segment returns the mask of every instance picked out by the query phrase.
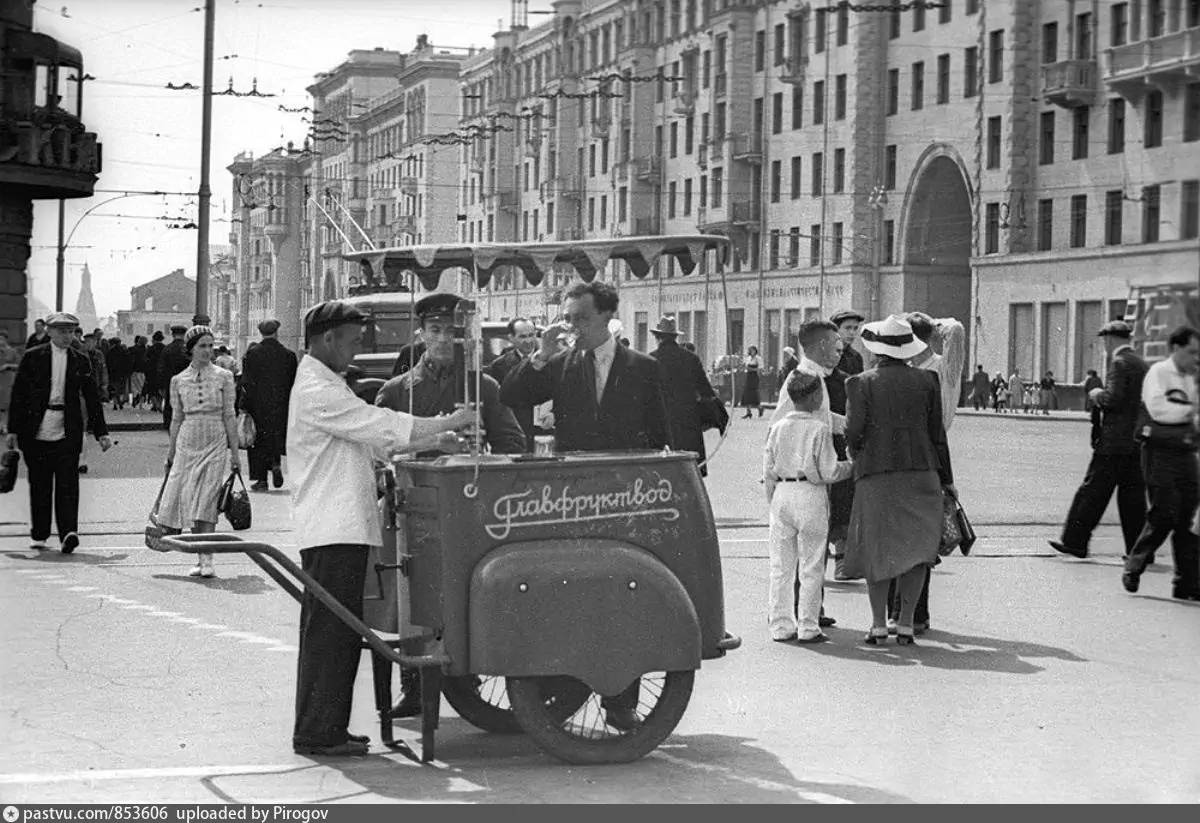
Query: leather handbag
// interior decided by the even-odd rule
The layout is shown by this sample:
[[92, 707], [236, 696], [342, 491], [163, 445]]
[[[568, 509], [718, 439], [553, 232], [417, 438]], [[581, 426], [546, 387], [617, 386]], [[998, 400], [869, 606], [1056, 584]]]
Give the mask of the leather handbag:
[[8, 493], [14, 489], [17, 478], [20, 460], [20, 453], [14, 449], [6, 449], [0, 456], [0, 493]]
[[253, 447], [255, 443], [257, 433], [254, 421], [248, 412], [241, 412], [237, 418], [238, 445], [240, 449], [247, 450]]
[[964, 556], [968, 555], [970, 551], [977, 539], [977, 535], [965, 512], [959, 500], [955, 497], [951, 496], [955, 509], [955, 518], [960, 534], [959, 549]]
[[[237, 531], [250, 529], [252, 520], [252, 515], [249, 494], [238, 470], [233, 470], [223, 485], [218, 498], [218, 512], [224, 514], [233, 530]], [[241, 486], [240, 490], [235, 488], [235, 480]]]
[[717, 396], [700, 398], [697, 402], [697, 410], [702, 430], [717, 429], [723, 435], [727, 427], [730, 417], [723, 401]]
[[165, 552], [169, 550], [161, 542], [165, 532], [165, 528], [159, 524], [157, 519], [160, 506], [170, 472], [170, 466], [165, 470], [163, 481], [160, 487], [151, 510], [148, 516], [144, 534], [146, 546], [154, 551]]

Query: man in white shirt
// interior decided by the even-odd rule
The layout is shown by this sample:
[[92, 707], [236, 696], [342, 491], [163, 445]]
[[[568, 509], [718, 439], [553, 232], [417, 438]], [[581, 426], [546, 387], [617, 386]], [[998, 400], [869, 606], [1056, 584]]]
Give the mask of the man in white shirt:
[[[286, 448], [293, 477], [293, 519], [304, 571], [360, 618], [369, 547], [383, 545], [373, 462], [395, 451], [448, 447], [456, 432], [474, 422], [474, 413], [462, 409], [447, 417], [421, 418], [367, 404], [352, 392], [340, 374], [362, 349], [362, 324], [369, 319], [356, 309], [338, 300], [315, 305], [305, 317], [305, 336], [308, 353], [300, 362], [290, 397]], [[297, 754], [358, 755], [367, 753], [368, 739], [348, 734], [353, 688], [361, 652], [361, 638], [306, 590], [302, 602], [293, 749]]]
[[1180, 326], [1168, 336], [1171, 355], [1149, 367], [1142, 385], [1142, 401], [1145, 413], [1137, 426], [1137, 436], [1142, 442], [1142, 468], [1150, 503], [1143, 529], [1126, 560], [1122, 582], [1127, 592], [1137, 592], [1141, 576], [1149, 560], [1170, 534], [1174, 555], [1173, 598], [1200, 602], [1200, 559], [1197, 545], [1198, 539], [1191, 529], [1191, 522], [1200, 499], [1197, 458], [1197, 445], [1200, 440], [1200, 398], [1197, 387], [1197, 374], [1200, 369], [1200, 330]]
[[68, 313], [56, 313], [46, 319], [51, 343], [27, 351], [19, 364], [11, 401], [9, 448], [20, 447], [26, 461], [30, 490], [31, 528], [31, 549], [45, 549], [50, 535], [52, 509], [54, 513], [62, 554], [71, 554], [78, 545], [79, 463], [86, 429], [90, 428], [105, 452], [111, 447], [97, 386], [93, 378], [88, 355], [71, 347], [78, 320]]

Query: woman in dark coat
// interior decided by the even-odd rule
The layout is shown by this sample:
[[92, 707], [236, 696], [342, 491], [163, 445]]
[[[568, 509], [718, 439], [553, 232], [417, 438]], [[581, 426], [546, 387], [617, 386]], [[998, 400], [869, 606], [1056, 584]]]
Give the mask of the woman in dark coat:
[[865, 642], [875, 645], [887, 639], [888, 584], [898, 578], [902, 602], [896, 640], [902, 645], [913, 645], [913, 615], [928, 568], [937, 560], [942, 528], [944, 491], [954, 492], [949, 453], [942, 416], [940, 389], [936, 373], [908, 367], [907, 360], [923, 351], [927, 345], [915, 337], [908, 322], [896, 315], [863, 327], [862, 344], [878, 358], [876, 367], [847, 379], [847, 444], [854, 461], [855, 488], [846, 549], [846, 574], [866, 578], [872, 613], [872, 626]]
[[747, 355], [744, 361], [745, 371], [744, 383], [740, 405], [746, 409], [743, 419], [752, 418], [751, 409], [758, 409], [759, 418], [763, 416], [759, 388], [759, 380], [762, 361], [758, 354], [758, 349], [754, 346], [750, 346], [747, 351]]
[[[650, 330], [658, 342], [658, 348], [649, 355], [658, 361], [671, 430], [673, 447], [677, 450], [696, 452], [701, 463], [706, 459], [704, 431], [697, 405], [699, 399], [717, 397], [698, 356], [680, 346], [677, 341], [678, 333], [675, 317], [667, 315], [661, 318], [656, 328]], [[706, 477], [707, 469], [701, 465], [700, 474]]]
[[129, 400], [129, 380], [132, 373], [132, 356], [129, 350], [119, 338], [112, 338], [105, 356], [109, 377], [110, 392], [115, 409], [122, 409]]
[[163, 351], [165, 347], [163, 341], [164, 337], [163, 332], [161, 330], [153, 332], [151, 345], [146, 349], [145, 368], [144, 397], [148, 400], [152, 411], [160, 411], [162, 402], [162, 391], [163, 387], [159, 375], [159, 368]]

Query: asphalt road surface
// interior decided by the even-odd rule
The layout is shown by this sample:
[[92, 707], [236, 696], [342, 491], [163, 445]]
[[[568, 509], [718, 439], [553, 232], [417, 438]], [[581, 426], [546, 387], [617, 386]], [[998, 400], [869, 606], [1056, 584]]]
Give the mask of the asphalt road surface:
[[[862, 583], [829, 583], [825, 608], [839, 621], [822, 647], [770, 643], [765, 626], [766, 562], [765, 504], [757, 480], [765, 420], [739, 421], [713, 460], [708, 484], [723, 546], [727, 628], [745, 639], [742, 648], [701, 668], [687, 713], [667, 743], [636, 764], [589, 768], [564, 766], [522, 736], [485, 735], [443, 706], [436, 764], [421, 766], [374, 743], [369, 757], [338, 761], [298, 757], [290, 751], [298, 606], [248, 559], [218, 558], [216, 580], [189, 579], [187, 558], [145, 550], [140, 533], [161, 472], [167, 437], [161, 432], [121, 432], [112, 452], [93, 450], [83, 488], [83, 545], [73, 556], [27, 550], [25, 481], [0, 501], [0, 765], [0, 802], [756, 802], [789, 803], [944, 802], [1195, 802], [1200, 799], [1200, 605], [1170, 600], [1169, 551], [1163, 550], [1136, 597], [1121, 590], [1119, 537], [1111, 508], [1086, 561], [1060, 558], [1048, 549], [1088, 459], [1087, 427], [1077, 422], [962, 416], [951, 434], [958, 488], [982, 538], [969, 558], [951, 557], [934, 572], [931, 632], [914, 648], [862, 645], [870, 615]], [[248, 533], [295, 553], [284, 491], [254, 495], [255, 529]], [[366, 660], [357, 686], [353, 730], [378, 738]], [[398, 736], [415, 740], [414, 723], [397, 724]]]

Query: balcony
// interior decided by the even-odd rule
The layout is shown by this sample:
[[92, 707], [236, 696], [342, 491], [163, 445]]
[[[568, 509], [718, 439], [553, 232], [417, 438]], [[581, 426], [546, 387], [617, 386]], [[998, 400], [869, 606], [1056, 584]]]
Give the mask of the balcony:
[[484, 173], [485, 167], [485, 163], [484, 158], [477, 156], [471, 160], [469, 164], [469, 171], [476, 174], [480, 174]]
[[417, 192], [419, 179], [414, 176], [403, 176], [400, 180], [400, 193], [407, 195], [415, 195]]
[[798, 56], [794, 55], [785, 59], [784, 63], [779, 68], [779, 77], [782, 82], [794, 85], [802, 85], [805, 81], [808, 62], [807, 56]]
[[541, 151], [542, 138], [539, 134], [537, 137], [531, 137], [525, 141], [525, 155], [529, 158], [534, 158], [538, 157]]
[[660, 233], [660, 222], [658, 217], [651, 216], [647, 217], [639, 217], [634, 219], [634, 236], [643, 236], [656, 235]]
[[415, 233], [415, 217], [409, 213], [405, 215], [397, 215], [390, 223], [390, 229], [394, 232]]
[[762, 164], [762, 132], [746, 132], [735, 136], [733, 154], [734, 160], [742, 161], [753, 164]]
[[510, 190], [499, 191], [496, 197], [496, 203], [500, 209], [508, 211], [517, 211], [520, 206], [520, 199], [517, 192]]
[[713, 86], [715, 98], [723, 98], [726, 94], [728, 74], [716, 74], [713, 78]]
[[641, 157], [636, 161], [637, 165], [636, 177], [645, 182], [657, 183], [661, 182], [662, 172], [662, 167], [661, 158], [657, 156]]
[[591, 119], [591, 133], [594, 138], [601, 138], [606, 137], [609, 133], [611, 125], [611, 118], [606, 114]]
[[1065, 108], [1075, 108], [1093, 105], [1096, 95], [1096, 62], [1091, 60], [1064, 60], [1042, 66], [1042, 96], [1045, 101]]
[[395, 191], [390, 187], [378, 187], [371, 190], [371, 198], [376, 201], [389, 200], [394, 197]]
[[700, 169], [706, 169], [709, 164], [709, 153], [710, 145], [706, 142], [702, 142], [697, 145], [696, 156], [696, 162]]
[[613, 165], [613, 177], [616, 182], [625, 182], [628, 180], [629, 172], [629, 161], [622, 161], [618, 160]]
[[733, 200], [730, 205], [730, 221], [735, 224], [748, 225], [761, 223], [761, 209], [760, 204], [756, 199]]
[[1107, 49], [1107, 63], [1104, 79], [1110, 84], [1119, 84], [1163, 86], [1200, 79], [1200, 27], [1192, 27], [1184, 30]]
[[684, 88], [680, 88], [673, 94], [673, 109], [675, 113], [682, 115], [690, 115], [694, 113], [697, 94], [693, 89]]

